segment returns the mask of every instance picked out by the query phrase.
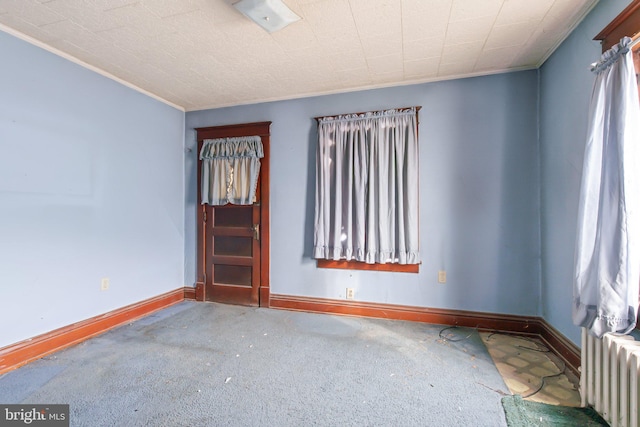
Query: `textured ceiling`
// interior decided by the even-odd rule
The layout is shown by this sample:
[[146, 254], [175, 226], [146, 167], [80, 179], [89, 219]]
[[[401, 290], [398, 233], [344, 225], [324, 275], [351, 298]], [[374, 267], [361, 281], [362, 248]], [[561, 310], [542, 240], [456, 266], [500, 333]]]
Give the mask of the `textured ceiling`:
[[0, 0], [0, 28], [75, 59], [185, 110], [192, 110], [430, 81], [539, 67], [598, 0], [283, 0], [302, 20], [270, 35], [231, 6], [237, 0]]

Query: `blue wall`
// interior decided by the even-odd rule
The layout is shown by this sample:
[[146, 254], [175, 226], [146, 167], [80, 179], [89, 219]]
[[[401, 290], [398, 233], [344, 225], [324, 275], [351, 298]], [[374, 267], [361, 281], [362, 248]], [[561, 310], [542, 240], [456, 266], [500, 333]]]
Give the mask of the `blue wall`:
[[598, 60], [601, 54], [601, 43], [591, 40], [629, 4], [629, 0], [608, 0], [600, 2], [545, 63], [541, 69], [540, 139], [541, 151], [541, 224], [543, 265], [542, 276], [542, 315], [553, 326], [576, 343], [580, 343], [580, 330], [573, 325], [571, 317], [574, 250], [578, 204], [584, 150], [586, 138], [588, 111], [594, 76], [589, 70], [589, 65]]
[[[194, 112], [187, 113], [185, 143], [192, 151], [186, 159], [186, 198], [185, 283], [192, 286], [195, 282], [196, 153], [195, 127], [262, 121], [272, 121], [271, 138], [271, 292], [277, 294], [343, 299], [346, 287], [355, 288], [355, 300], [372, 302], [529, 315], [538, 315], [540, 302], [539, 181], [537, 118], [537, 70], [482, 77]], [[420, 119], [420, 236], [422, 263], [419, 274], [351, 271], [317, 269], [311, 254], [313, 234], [316, 126], [313, 116], [401, 107], [421, 104]], [[447, 270], [447, 284], [437, 284], [437, 271]]]
[[[540, 70], [194, 112], [186, 114], [0, 31], [0, 52], [4, 60], [0, 72], [0, 272], [0, 323], [16, 325], [0, 332], [0, 347], [195, 282], [196, 127], [272, 120], [271, 233], [271, 293], [343, 299], [346, 287], [355, 288], [356, 300], [373, 302], [541, 316], [577, 343], [579, 330], [571, 324], [571, 292], [575, 223], [589, 99], [593, 77], [587, 66], [599, 57], [601, 47], [590, 39], [628, 4], [629, 0], [609, 0], [597, 6]], [[420, 234], [423, 263], [419, 274], [411, 274], [317, 269], [310, 256], [313, 234], [315, 116], [407, 106], [420, 105]], [[109, 276], [112, 289], [100, 292], [100, 279]], [[437, 270], [447, 270], [447, 284], [437, 284]]]
[[[0, 32], [0, 205], [0, 326], [0, 347], [184, 286], [184, 174], [184, 113], [8, 34]], [[102, 277], [110, 277], [110, 290], [100, 291]]]

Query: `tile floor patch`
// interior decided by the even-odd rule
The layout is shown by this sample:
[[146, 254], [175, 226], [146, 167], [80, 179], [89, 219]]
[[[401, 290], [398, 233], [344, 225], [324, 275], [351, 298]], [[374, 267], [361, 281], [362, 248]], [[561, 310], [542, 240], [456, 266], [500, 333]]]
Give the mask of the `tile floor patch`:
[[518, 352], [517, 348], [513, 344], [509, 343], [500, 345], [495, 346], [497, 348], [505, 353], [510, 354], [517, 354]]
[[496, 358], [501, 359], [505, 357], [506, 355], [506, 353], [501, 350], [497, 348], [493, 348], [493, 354]]
[[548, 376], [549, 375], [553, 375], [557, 373], [557, 370], [548, 369], [545, 367], [537, 366], [530, 369], [530, 372], [534, 375], [538, 377]]
[[505, 378], [505, 382], [509, 388], [512, 393], [517, 394], [523, 394], [530, 389], [529, 385], [521, 382], [517, 379], [513, 378]]
[[548, 361], [548, 359], [543, 354], [545, 353], [538, 353], [534, 351], [530, 350], [523, 349], [523, 351], [517, 356], [525, 360], [532, 362], [538, 363]]
[[552, 358], [552, 353], [546, 352], [543, 344], [536, 340], [527, 338], [503, 334], [491, 333], [480, 333], [481, 337], [511, 393], [521, 395], [527, 400], [557, 405], [572, 406], [580, 406], [581, 401], [577, 386], [563, 373], [557, 376], [553, 376], [563, 371], [563, 367], [558, 365]]
[[530, 365], [530, 363], [518, 357], [510, 357], [506, 359], [506, 363], [516, 367], [518, 368], [522, 368], [526, 367]]

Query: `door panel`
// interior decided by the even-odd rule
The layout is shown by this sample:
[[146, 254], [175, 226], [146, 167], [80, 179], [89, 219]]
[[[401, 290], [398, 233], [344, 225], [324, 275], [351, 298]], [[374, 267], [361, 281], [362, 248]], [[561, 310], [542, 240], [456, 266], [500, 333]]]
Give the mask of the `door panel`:
[[253, 237], [226, 236], [222, 235], [214, 236], [214, 256], [223, 256], [227, 255], [234, 256], [232, 255], [252, 257]]
[[252, 206], [225, 205], [223, 206], [216, 207], [214, 218], [214, 227], [250, 227], [253, 225]]
[[227, 302], [244, 305], [259, 305], [260, 271], [260, 242], [259, 238], [260, 210], [260, 203], [247, 206], [228, 205], [224, 206], [207, 207], [211, 212], [210, 232], [206, 250], [209, 271], [205, 294], [208, 301]]
[[214, 283], [241, 286], [251, 287], [252, 283], [252, 271], [251, 266], [240, 266], [220, 264], [216, 264], [214, 268]]

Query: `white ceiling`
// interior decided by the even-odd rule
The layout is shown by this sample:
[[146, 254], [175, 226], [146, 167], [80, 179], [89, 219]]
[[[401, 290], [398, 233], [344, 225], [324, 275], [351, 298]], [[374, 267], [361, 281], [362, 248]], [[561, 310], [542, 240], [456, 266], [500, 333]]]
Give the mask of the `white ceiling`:
[[598, 0], [283, 0], [302, 20], [270, 35], [231, 6], [237, 0], [0, 0], [0, 28], [90, 67], [186, 111], [380, 87], [400, 85], [539, 67]]

